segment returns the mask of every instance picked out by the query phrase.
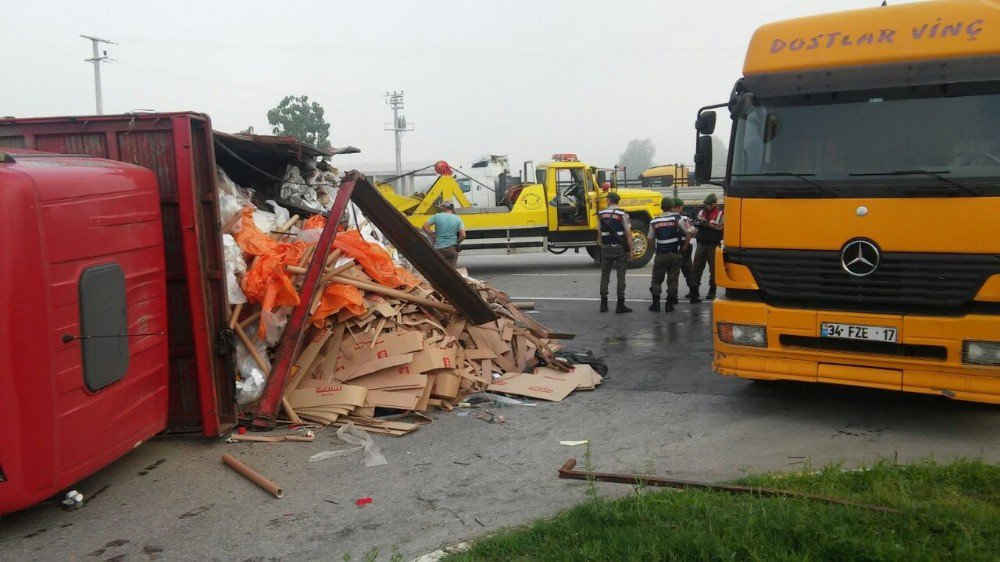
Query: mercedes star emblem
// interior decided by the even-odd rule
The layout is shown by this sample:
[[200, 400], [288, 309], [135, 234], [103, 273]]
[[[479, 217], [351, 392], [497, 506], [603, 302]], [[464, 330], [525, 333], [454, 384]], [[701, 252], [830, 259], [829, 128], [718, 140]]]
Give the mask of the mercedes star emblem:
[[857, 208], [856, 211], [857, 216], [861, 217], [865, 217], [868, 213], [868, 209], [867, 207], [862, 205]]
[[866, 277], [875, 272], [879, 264], [880, 258], [880, 254], [878, 249], [875, 244], [867, 240], [861, 239], [849, 241], [843, 248], [841, 254], [841, 265], [845, 272], [855, 277]]

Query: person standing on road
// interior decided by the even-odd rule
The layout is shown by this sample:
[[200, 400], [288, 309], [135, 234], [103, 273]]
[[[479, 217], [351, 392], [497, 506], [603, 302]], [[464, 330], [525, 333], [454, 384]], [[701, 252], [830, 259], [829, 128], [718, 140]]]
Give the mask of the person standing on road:
[[610, 280], [610, 273], [613, 267], [617, 274], [617, 302], [616, 313], [627, 313], [633, 310], [625, 305], [625, 277], [628, 259], [632, 252], [633, 242], [631, 227], [628, 214], [617, 206], [621, 197], [615, 192], [610, 192], [607, 197], [609, 205], [598, 213], [598, 226], [597, 231], [600, 248], [601, 275], [600, 288], [600, 312], [608, 312], [608, 292]]
[[660, 312], [661, 287], [666, 275], [667, 281], [667, 299], [663, 307], [666, 312], [671, 312], [678, 301], [677, 295], [682, 256], [682, 249], [688, 245], [695, 229], [687, 224], [680, 212], [683, 205], [683, 200], [666, 197], [661, 200], [661, 209], [663, 213], [650, 221], [648, 238], [655, 242], [655, 254], [650, 291], [653, 300], [648, 310]]
[[[454, 213], [454, 205], [451, 201], [442, 203], [439, 207], [442, 211], [430, 217], [421, 228], [431, 239], [437, 252], [453, 267], [457, 267], [459, 245], [466, 239], [466, 234], [462, 220]], [[430, 229], [433, 225], [434, 230]]]
[[704, 201], [704, 207], [699, 213], [695, 223], [697, 227], [696, 242], [692, 271], [692, 290], [690, 300], [692, 304], [700, 303], [700, 284], [707, 263], [710, 274], [708, 291], [705, 299], [712, 300], [716, 295], [715, 272], [715, 253], [723, 238], [723, 231], [724, 223], [723, 212], [718, 206], [716, 194], [708, 194]]

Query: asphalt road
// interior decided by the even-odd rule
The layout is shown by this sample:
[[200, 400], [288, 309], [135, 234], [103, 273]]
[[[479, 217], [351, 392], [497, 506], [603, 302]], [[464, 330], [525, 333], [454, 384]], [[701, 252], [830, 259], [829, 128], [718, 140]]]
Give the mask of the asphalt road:
[[[711, 373], [710, 306], [682, 304], [671, 314], [647, 312], [649, 268], [629, 272], [627, 293], [637, 311], [626, 315], [597, 313], [598, 272], [585, 257], [569, 254], [461, 258], [473, 275], [490, 281], [513, 296], [537, 301], [537, 320], [577, 336], [568, 346], [606, 356], [611, 369], [607, 382], [594, 392], [575, 393], [562, 402], [498, 409], [508, 422], [494, 425], [459, 411], [434, 413], [435, 422], [403, 438], [376, 437], [390, 465], [364, 469], [358, 456], [308, 463], [309, 455], [335, 446], [331, 430], [321, 431], [315, 443], [233, 444], [199, 438], [166, 437], [147, 443], [77, 487], [90, 501], [72, 513], [47, 503], [0, 520], [0, 559], [172, 560], [190, 558], [243, 559], [340, 559], [378, 548], [385, 561], [394, 546], [408, 558], [573, 505], [585, 498], [585, 483], [557, 480], [556, 470], [568, 456], [582, 456], [583, 448], [560, 446], [559, 440], [590, 439], [595, 469], [717, 480], [734, 478], [746, 471], [790, 471], [840, 462], [849, 467], [882, 459], [981, 457], [1000, 463], [1000, 408], [933, 397], [854, 388], [791, 383], [760, 385]], [[268, 497], [219, 463], [219, 454], [230, 452], [280, 483], [287, 494], [281, 501]], [[602, 495], [631, 494], [628, 486], [602, 485]], [[373, 504], [358, 508], [353, 504], [360, 497], [373, 497]]]

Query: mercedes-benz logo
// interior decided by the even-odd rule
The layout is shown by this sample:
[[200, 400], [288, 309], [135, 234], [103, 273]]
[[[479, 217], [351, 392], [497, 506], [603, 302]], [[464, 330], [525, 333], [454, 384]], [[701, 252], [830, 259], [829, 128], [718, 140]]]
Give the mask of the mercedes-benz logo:
[[841, 265], [845, 272], [855, 277], [866, 277], [875, 272], [878, 267], [880, 259], [880, 254], [878, 248], [874, 243], [864, 239], [858, 239], [848, 242], [843, 248], [841, 254]]

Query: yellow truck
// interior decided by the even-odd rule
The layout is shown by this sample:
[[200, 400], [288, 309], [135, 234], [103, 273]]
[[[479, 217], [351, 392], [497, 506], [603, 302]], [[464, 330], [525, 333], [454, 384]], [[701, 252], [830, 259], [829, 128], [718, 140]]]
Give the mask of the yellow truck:
[[980, 0], [953, 0], [892, 5], [766, 24], [751, 39], [743, 70], [728, 103], [702, 108], [697, 119], [696, 178], [707, 182], [711, 165], [711, 137], [716, 121], [713, 107], [728, 107], [732, 121], [726, 191], [724, 250], [716, 253], [716, 282], [726, 293], [713, 304], [715, 368], [720, 374], [760, 380], [788, 380], [839, 384], [939, 395], [962, 400], [1000, 403], [1000, 2]]
[[614, 188], [621, 198], [619, 205], [630, 215], [634, 242], [633, 254], [629, 263], [629, 267], [643, 267], [653, 257], [654, 247], [647, 239], [648, 221], [660, 213], [661, 195], [653, 190], [628, 188], [616, 189], [607, 183], [606, 171], [582, 162], [573, 154], [555, 154], [551, 162], [536, 164], [536, 183], [519, 184], [508, 189], [503, 199], [508, 204], [496, 207], [477, 207], [470, 204], [450, 169], [441, 162], [438, 167], [439, 177], [426, 193], [408, 197], [397, 194], [389, 184], [379, 184], [378, 188], [390, 203], [406, 216], [415, 227], [421, 227], [429, 217], [438, 212], [437, 204], [450, 201], [456, 204], [455, 210], [465, 224], [467, 239], [462, 245], [462, 254], [507, 254], [541, 252], [561, 254], [571, 249], [578, 252], [583, 248], [593, 259], [598, 257], [597, 234], [597, 212], [607, 206], [607, 192]]

